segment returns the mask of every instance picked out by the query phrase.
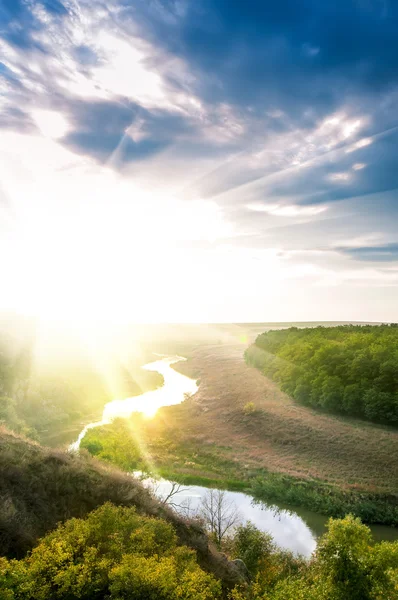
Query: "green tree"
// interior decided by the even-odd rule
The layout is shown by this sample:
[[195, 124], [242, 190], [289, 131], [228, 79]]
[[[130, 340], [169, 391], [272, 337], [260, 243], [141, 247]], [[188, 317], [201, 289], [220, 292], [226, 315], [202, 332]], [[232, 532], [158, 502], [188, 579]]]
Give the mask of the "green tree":
[[139, 515], [131, 508], [115, 507], [110, 504], [105, 504], [84, 519], [72, 519], [44, 538], [28, 557], [20, 561], [0, 561], [0, 582], [3, 586], [6, 600], [96, 600], [101, 600], [105, 597], [120, 600], [163, 600], [192, 599], [207, 600], [220, 597], [220, 585], [212, 576], [203, 572], [197, 564], [195, 554], [186, 547], [178, 547], [176, 535], [172, 526], [164, 520]]
[[258, 572], [262, 563], [271, 553], [275, 552], [275, 545], [272, 536], [260, 530], [253, 524], [250, 521], [245, 524], [237, 527], [234, 537], [233, 552], [236, 557], [241, 559], [245, 564], [251, 576], [254, 577]]
[[391, 569], [398, 569], [398, 543], [372, 545], [371, 530], [356, 518], [349, 515], [341, 520], [330, 519], [327, 532], [320, 540], [316, 553], [316, 569], [318, 578], [329, 595], [330, 600], [375, 600], [379, 598], [397, 598], [396, 578]]

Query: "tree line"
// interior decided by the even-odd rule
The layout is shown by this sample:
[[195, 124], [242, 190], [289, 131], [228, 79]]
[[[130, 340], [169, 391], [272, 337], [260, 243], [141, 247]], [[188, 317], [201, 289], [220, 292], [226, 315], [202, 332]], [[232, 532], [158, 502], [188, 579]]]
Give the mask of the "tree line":
[[246, 362], [260, 369], [266, 375], [278, 383], [282, 390], [304, 405], [318, 407], [333, 412], [356, 416], [372, 421], [398, 425], [398, 324], [375, 326], [346, 325], [333, 327], [298, 328], [294, 327], [282, 330], [273, 330], [260, 334], [253, 345], [245, 353]]

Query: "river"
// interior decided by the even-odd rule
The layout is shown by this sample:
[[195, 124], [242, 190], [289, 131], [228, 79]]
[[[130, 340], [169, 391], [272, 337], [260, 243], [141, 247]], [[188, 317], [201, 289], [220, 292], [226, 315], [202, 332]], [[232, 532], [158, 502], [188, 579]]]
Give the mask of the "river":
[[[316, 547], [316, 540], [325, 530], [327, 518], [319, 514], [297, 508], [270, 506], [265, 503], [255, 503], [250, 495], [238, 492], [225, 491], [226, 500], [233, 503], [238, 509], [243, 522], [250, 520], [259, 528], [270, 533], [278, 546], [309, 557]], [[70, 447], [71, 450], [77, 451], [83, 438], [89, 429], [110, 423], [115, 417], [128, 417], [134, 412], [142, 412], [152, 417], [160, 407], [180, 404], [189, 395], [194, 394], [198, 389], [197, 382], [171, 368], [172, 364], [187, 359], [177, 356], [161, 358], [144, 366], [144, 369], [160, 372], [164, 379], [164, 384], [161, 388], [133, 397], [109, 402], [105, 406], [101, 420], [89, 424], [83, 429], [78, 438]], [[189, 501], [190, 510], [194, 511], [200, 506], [201, 500], [207, 492], [207, 487], [194, 486], [182, 486], [182, 490], [173, 499], [174, 503], [181, 506], [184, 511]], [[398, 539], [398, 529], [382, 526], [371, 526], [375, 540], [391, 540]], [[166, 495], [172, 487], [172, 481], [160, 480], [156, 487], [156, 493], [161, 497]]]

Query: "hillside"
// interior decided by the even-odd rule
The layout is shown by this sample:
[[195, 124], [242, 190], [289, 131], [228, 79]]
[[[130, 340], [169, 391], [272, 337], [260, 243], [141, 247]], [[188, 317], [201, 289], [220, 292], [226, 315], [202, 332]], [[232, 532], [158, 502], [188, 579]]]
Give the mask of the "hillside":
[[106, 502], [112, 502], [115, 506], [135, 507], [139, 514], [164, 518], [174, 527], [179, 544], [184, 544], [196, 551], [198, 562], [201, 567], [223, 581], [224, 585], [231, 586], [240, 581], [241, 577], [236, 566], [216, 551], [201, 528], [196, 524], [185, 521], [153, 498], [137, 480], [113, 468], [109, 468], [88, 457], [71, 455], [62, 452], [46, 449], [35, 443], [0, 429], [0, 476], [1, 484], [0, 507], [0, 555], [20, 558], [35, 545], [38, 539], [53, 529], [57, 524], [73, 517], [83, 517]]

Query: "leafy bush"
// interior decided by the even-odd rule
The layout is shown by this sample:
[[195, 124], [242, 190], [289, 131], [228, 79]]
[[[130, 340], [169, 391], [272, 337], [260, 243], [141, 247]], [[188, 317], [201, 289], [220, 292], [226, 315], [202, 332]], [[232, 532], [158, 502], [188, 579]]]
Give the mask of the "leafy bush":
[[234, 537], [233, 552], [236, 557], [241, 559], [245, 564], [251, 576], [255, 576], [258, 572], [262, 561], [275, 551], [275, 545], [271, 535], [261, 531], [250, 522], [245, 523], [247, 524], [237, 527], [236, 532]]
[[[194, 551], [178, 544], [173, 526], [161, 519], [139, 515], [134, 509], [116, 507], [108, 503], [93, 512], [85, 519], [72, 519], [42, 539], [29, 556], [17, 561], [0, 558], [0, 596], [2, 600], [113, 600], [216, 600], [222, 597], [221, 583], [198, 566]], [[232, 545], [232, 553], [245, 561], [252, 577], [250, 585], [242, 584], [234, 589], [229, 598], [237, 600], [398, 600], [398, 542], [373, 543], [369, 528], [349, 514], [342, 520], [329, 520], [327, 531], [320, 539], [312, 559], [307, 561], [288, 552], [278, 549], [270, 537], [250, 523], [237, 529]]]
[[[268, 560], [263, 562], [260, 559], [256, 578], [248, 594], [245, 590], [236, 589], [233, 594], [233, 600], [379, 600], [396, 600], [398, 596], [397, 580], [398, 576], [398, 543], [385, 542], [373, 544], [370, 530], [357, 519], [349, 515], [341, 520], [329, 520], [327, 532], [319, 540], [317, 549], [310, 562], [304, 561], [275, 549], [273, 553], [266, 553]], [[254, 530], [249, 533], [253, 539], [262, 533], [256, 534]]]
[[247, 402], [244, 406], [243, 411], [246, 416], [250, 415], [256, 412], [256, 408], [255, 403], [251, 401], [252, 402]]
[[99, 600], [105, 597], [120, 600], [163, 600], [192, 599], [206, 600], [220, 597], [220, 584], [210, 575], [201, 570], [197, 564], [194, 552], [183, 546], [177, 546], [177, 538], [172, 525], [161, 519], [138, 515], [133, 508], [116, 507], [108, 503], [90, 514], [86, 519], [72, 519], [44, 538], [24, 560], [7, 562], [4, 558], [0, 564], [0, 579], [9, 599], [62, 600], [76, 599]]

